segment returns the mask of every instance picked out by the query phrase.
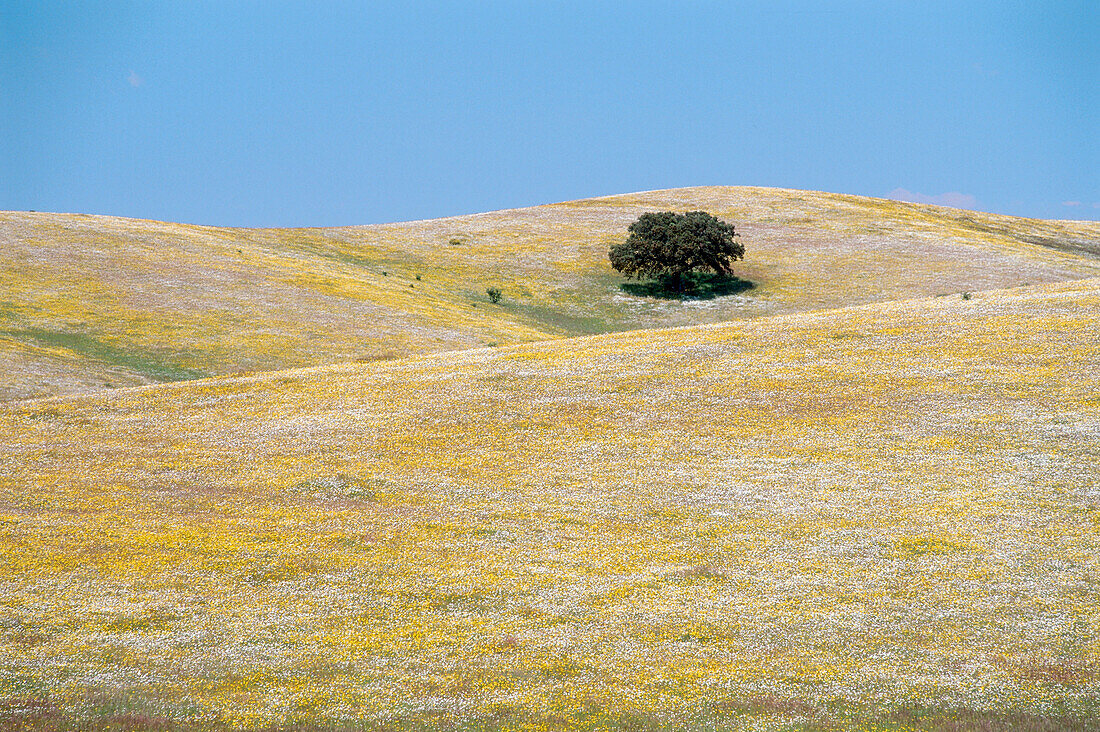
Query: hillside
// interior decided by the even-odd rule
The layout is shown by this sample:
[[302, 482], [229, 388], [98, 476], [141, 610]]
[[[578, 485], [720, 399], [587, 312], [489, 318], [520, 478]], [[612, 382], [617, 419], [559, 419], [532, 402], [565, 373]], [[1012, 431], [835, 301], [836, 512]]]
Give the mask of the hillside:
[[[88, 721], [138, 729], [181, 726], [410, 729], [647, 729], [655, 726], [752, 729], [1097, 729], [1100, 708], [1100, 277], [1066, 282], [660, 330], [646, 330], [8, 404], [0, 408], [0, 578], [0, 723], [44, 727]], [[837, 302], [1081, 277], [1095, 261], [1021, 237], [1066, 237], [1088, 226], [997, 220], [1017, 233], [977, 233], [960, 212], [813, 195], [803, 211], [768, 212], [760, 191], [703, 191], [651, 194], [461, 219], [467, 255], [494, 264], [509, 292], [525, 284], [547, 312], [583, 307], [585, 292], [607, 295], [584, 313], [610, 321], [617, 295], [595, 263], [608, 237], [643, 207], [702, 205], [744, 224], [759, 288], [744, 305], [716, 304], [707, 316], [818, 308]], [[226, 233], [221, 252], [226, 295], [252, 297], [245, 273], [314, 266], [328, 276], [386, 266], [396, 282], [421, 269], [443, 303], [459, 303], [473, 271], [445, 275], [426, 266], [427, 253], [460, 227], [454, 221], [309, 233], [309, 245], [280, 232]], [[545, 326], [531, 304], [487, 323], [522, 340]], [[649, 303], [615, 327], [686, 318], [683, 309]], [[216, 232], [195, 229], [188, 245], [208, 253]], [[372, 252], [369, 266], [341, 261], [343, 249]], [[389, 285], [372, 274], [358, 274], [373, 296]], [[428, 348], [427, 331], [417, 331], [402, 348]], [[248, 264], [228, 264], [243, 238]], [[255, 313], [277, 312], [276, 300], [257, 302]], [[565, 245], [538, 238], [559, 229]], [[99, 250], [111, 257], [121, 234]], [[154, 295], [164, 273], [146, 278]]]
[[[706, 323], [909, 298], [1069, 280], [1100, 275], [1100, 223], [1038, 221], [844, 195], [775, 189], [726, 187], [657, 191], [429, 221], [329, 229], [228, 229], [94, 216], [16, 212], [0, 214], [0, 400], [11, 400], [157, 382], [358, 360], [366, 361], [603, 332]], [[639, 214], [648, 210], [707, 210], [737, 225], [749, 252], [737, 273], [755, 286], [728, 297], [679, 303], [627, 292], [607, 261], [607, 249]], [[506, 301], [497, 307], [485, 301], [489, 284], [503, 288]]]

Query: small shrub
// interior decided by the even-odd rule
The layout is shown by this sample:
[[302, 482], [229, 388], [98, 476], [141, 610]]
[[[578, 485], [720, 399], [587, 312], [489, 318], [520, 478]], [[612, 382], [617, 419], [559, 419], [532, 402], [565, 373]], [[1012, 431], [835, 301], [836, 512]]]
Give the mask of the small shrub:
[[448, 244], [452, 246], [460, 246], [466, 243], [464, 239], [458, 237], [454, 237], [449, 240]]
[[422, 280], [421, 279], [421, 275], [420, 274], [416, 274], [418, 275], [415, 275], [415, 279], [418, 281]]
[[503, 297], [503, 293], [502, 290], [496, 287], [488, 287], [486, 292], [490, 302], [494, 304], [500, 303]]
[[963, 300], [970, 300], [971, 298], [971, 293], [969, 292], [964, 292], [961, 296]]

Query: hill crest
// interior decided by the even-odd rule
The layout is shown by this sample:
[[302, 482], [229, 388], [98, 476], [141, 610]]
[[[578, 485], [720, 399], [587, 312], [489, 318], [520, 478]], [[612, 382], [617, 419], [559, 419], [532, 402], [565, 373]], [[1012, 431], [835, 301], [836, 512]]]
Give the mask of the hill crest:
[[[1100, 274], [1100, 224], [1028, 220], [839, 194], [744, 187], [711, 187], [644, 192], [433, 220], [367, 226], [297, 229], [234, 229], [83, 215], [2, 213], [0, 221], [0, 365], [10, 377], [0, 388], [1, 399], [20, 399], [171, 380], [273, 370], [346, 361], [373, 360], [612, 331], [720, 322], [864, 303], [1075, 279]], [[626, 292], [607, 262], [607, 250], [639, 213], [667, 209], [705, 209], [736, 225], [749, 252], [737, 273], [755, 285], [751, 290], [711, 300], [667, 301]], [[499, 307], [486, 301], [485, 288], [500, 287], [506, 299]]]

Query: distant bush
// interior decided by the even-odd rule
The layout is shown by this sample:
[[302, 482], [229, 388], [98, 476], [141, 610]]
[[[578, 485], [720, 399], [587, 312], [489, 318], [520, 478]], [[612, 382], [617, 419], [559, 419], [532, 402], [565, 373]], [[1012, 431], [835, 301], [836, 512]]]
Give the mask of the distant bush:
[[963, 292], [961, 296], [963, 300], [970, 300], [971, 298], [971, 293], [967, 292]]
[[460, 246], [466, 243], [464, 239], [457, 237], [453, 237], [449, 240], [448, 244], [452, 246]]
[[496, 287], [489, 287], [486, 291], [489, 301], [494, 304], [500, 303], [503, 297], [503, 293], [502, 290]]

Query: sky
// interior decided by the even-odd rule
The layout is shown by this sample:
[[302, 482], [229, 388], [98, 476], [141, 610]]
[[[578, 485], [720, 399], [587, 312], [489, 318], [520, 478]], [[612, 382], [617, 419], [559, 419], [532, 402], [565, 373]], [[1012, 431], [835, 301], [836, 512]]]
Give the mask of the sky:
[[645, 190], [701, 185], [759, 185], [896, 198], [1037, 218], [1100, 219], [1100, 4], [1094, 0], [901, 1], [544, 2], [277, 2], [65, 2], [0, 0], [0, 209], [75, 212], [227, 226], [333, 226], [424, 219]]

